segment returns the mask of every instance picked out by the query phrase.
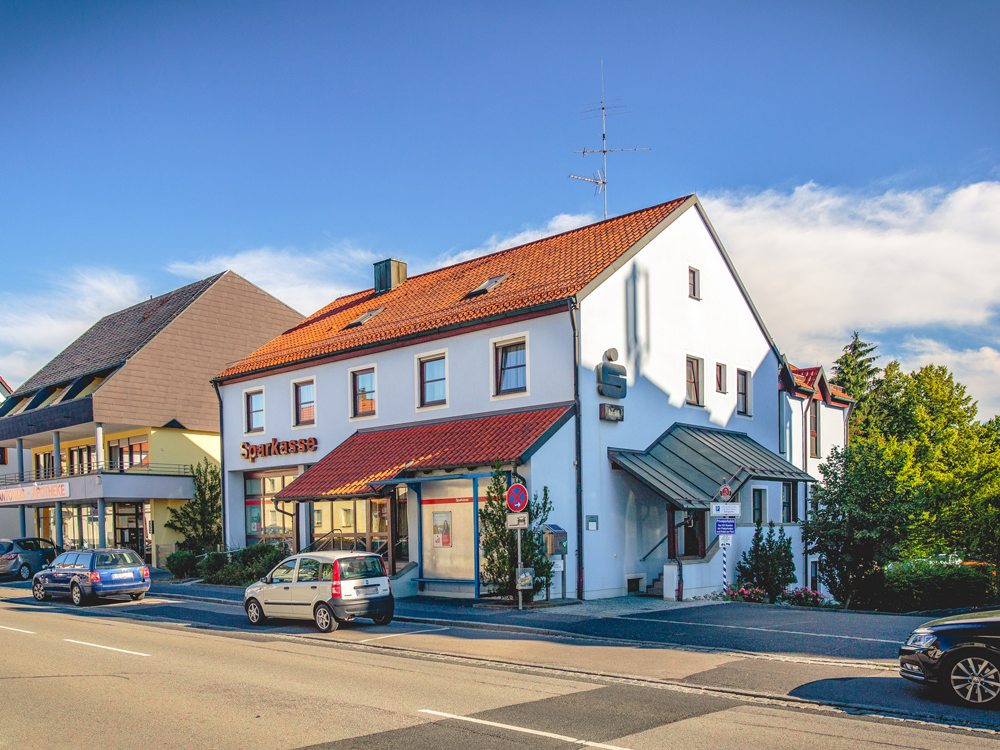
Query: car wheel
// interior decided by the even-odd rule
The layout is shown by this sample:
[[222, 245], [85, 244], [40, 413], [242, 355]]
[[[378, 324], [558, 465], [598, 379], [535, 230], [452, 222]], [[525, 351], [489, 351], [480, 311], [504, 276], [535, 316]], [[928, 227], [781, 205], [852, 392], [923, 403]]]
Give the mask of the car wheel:
[[393, 616], [389, 614], [377, 616], [372, 618], [374, 623], [379, 626], [384, 626], [389, 624], [392, 622]]
[[74, 605], [78, 606], [82, 606], [86, 604], [88, 598], [78, 584], [74, 582], [71, 587], [71, 598]]
[[31, 569], [29, 564], [25, 563], [19, 569], [18, 574], [21, 580], [25, 581], [30, 579], [32, 574]]
[[317, 629], [321, 632], [327, 633], [335, 631], [339, 624], [328, 605], [321, 603], [316, 606], [314, 613], [314, 619]]
[[962, 704], [981, 708], [994, 705], [1000, 695], [1000, 670], [997, 665], [998, 658], [978, 651], [970, 655], [960, 657], [949, 665], [946, 675], [946, 684], [950, 691]]
[[255, 599], [250, 599], [245, 606], [246, 612], [249, 620], [252, 625], [257, 626], [264, 624], [266, 622], [267, 618], [259, 602]]
[[143, 600], [145, 596], [145, 592], [136, 593], [130, 594], [131, 601], [138, 601]]
[[46, 592], [43, 584], [39, 579], [33, 582], [32, 593], [35, 600], [41, 602], [49, 599], [50, 595]]

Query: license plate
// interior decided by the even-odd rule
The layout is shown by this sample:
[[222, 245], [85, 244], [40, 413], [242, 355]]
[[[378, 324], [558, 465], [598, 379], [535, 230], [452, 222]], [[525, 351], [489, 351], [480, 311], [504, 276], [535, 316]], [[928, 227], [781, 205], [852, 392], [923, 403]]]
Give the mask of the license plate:
[[356, 594], [359, 596], [366, 596], [368, 595], [377, 594], [379, 589], [378, 585], [371, 586], [356, 587]]
[[125, 572], [123, 573], [118, 573], [112, 574], [112, 579], [133, 579], [133, 574], [129, 572]]

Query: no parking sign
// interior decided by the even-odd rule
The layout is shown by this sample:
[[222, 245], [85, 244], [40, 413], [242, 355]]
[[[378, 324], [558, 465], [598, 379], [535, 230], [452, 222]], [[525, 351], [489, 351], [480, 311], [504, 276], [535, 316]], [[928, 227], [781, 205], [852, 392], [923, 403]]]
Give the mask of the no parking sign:
[[513, 513], [519, 513], [526, 509], [528, 502], [528, 495], [526, 487], [522, 484], [514, 484], [508, 489], [507, 496], [507, 503], [509, 510]]

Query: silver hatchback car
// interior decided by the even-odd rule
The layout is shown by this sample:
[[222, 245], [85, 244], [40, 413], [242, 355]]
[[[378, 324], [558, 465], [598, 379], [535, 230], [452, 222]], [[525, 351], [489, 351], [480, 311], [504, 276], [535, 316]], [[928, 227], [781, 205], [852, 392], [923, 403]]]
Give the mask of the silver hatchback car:
[[57, 555], [63, 552], [62, 548], [43, 538], [16, 538], [14, 539], [0, 539], [0, 576], [8, 576], [15, 575], [22, 580], [30, 580], [35, 573], [54, 560]]
[[244, 598], [245, 610], [252, 625], [260, 625], [269, 618], [312, 619], [321, 632], [335, 631], [340, 622], [352, 620], [356, 617], [371, 618], [378, 626], [391, 623], [394, 611], [394, 601], [384, 561], [378, 555], [344, 551], [302, 553], [287, 558], [274, 568], [269, 575], [246, 588]]

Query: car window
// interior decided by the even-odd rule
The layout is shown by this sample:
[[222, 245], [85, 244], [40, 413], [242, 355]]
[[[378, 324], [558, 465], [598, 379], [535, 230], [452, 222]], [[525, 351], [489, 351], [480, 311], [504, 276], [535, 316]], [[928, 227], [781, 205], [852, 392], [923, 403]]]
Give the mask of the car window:
[[4, 554], [9, 552], [13, 549], [14, 545], [12, 542], [4, 542], [0, 541], [0, 554]]
[[38, 540], [32, 539], [24, 539], [17, 542], [18, 546], [23, 550], [29, 552], [34, 551], [38, 551], [39, 547]]
[[66, 554], [63, 558], [62, 563], [57, 567], [66, 568], [71, 568], [75, 567], [76, 560], [79, 555], [77, 554]]
[[136, 567], [143, 564], [136, 553], [130, 550], [120, 550], [120, 551], [101, 553], [97, 554], [95, 568], [98, 569], [106, 569], [126, 567]]
[[54, 549], [55, 545], [47, 540], [41, 539], [36, 540], [30, 540], [37, 544], [36, 550], [40, 548], [40, 549], [45, 550]]
[[300, 561], [297, 576], [297, 582], [314, 582], [319, 580], [319, 576], [321, 564], [319, 561], [311, 558], [302, 558]]
[[340, 558], [339, 563], [341, 580], [345, 580], [370, 577], [380, 577], [384, 575], [381, 558], [374, 556]]
[[91, 566], [93, 555], [89, 553], [82, 553], [79, 554], [75, 564], [75, 568], [89, 570]]
[[321, 568], [319, 580], [328, 582], [332, 581], [332, 575], [333, 563], [322, 563]]
[[292, 559], [282, 563], [274, 569], [271, 575], [271, 579], [273, 583], [292, 583], [296, 560]]
[[50, 565], [52, 567], [62, 567], [68, 555], [64, 554], [55, 558]]

